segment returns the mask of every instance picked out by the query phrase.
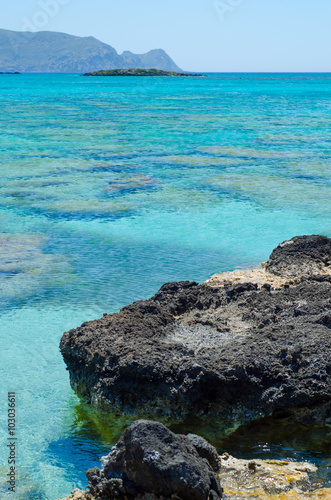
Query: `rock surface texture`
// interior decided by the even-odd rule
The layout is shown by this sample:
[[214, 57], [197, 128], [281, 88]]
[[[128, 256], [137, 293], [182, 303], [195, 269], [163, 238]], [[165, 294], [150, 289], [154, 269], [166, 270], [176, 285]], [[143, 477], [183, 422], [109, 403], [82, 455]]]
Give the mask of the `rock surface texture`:
[[231, 272], [200, 285], [194, 282], [169, 283], [162, 286], [158, 293], [149, 300], [137, 302], [112, 315], [105, 314], [103, 318], [82, 324], [79, 328], [64, 333], [61, 343], [61, 351], [70, 373], [72, 387], [97, 409], [126, 412], [136, 415], [170, 422], [182, 420], [193, 415], [201, 417], [210, 416], [227, 419], [239, 424], [268, 415], [307, 423], [318, 422], [331, 423], [330, 384], [331, 362], [330, 334], [331, 322], [331, 238], [313, 235], [298, 237], [280, 244], [271, 254], [258, 280], [231, 278]]
[[316, 472], [316, 467], [308, 462], [291, 462], [284, 460], [249, 460], [237, 459], [227, 454], [221, 455], [221, 470], [219, 474], [224, 491], [224, 497], [229, 500], [284, 500], [288, 499], [299, 500], [319, 500], [331, 498], [331, 488], [325, 488], [311, 489], [311, 475]]

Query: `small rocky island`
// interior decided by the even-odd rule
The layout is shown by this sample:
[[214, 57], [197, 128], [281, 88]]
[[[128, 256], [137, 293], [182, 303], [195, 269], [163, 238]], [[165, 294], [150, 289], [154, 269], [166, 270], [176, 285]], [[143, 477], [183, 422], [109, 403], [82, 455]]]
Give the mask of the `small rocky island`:
[[187, 73], [182, 73], [152, 69], [116, 69], [114, 70], [103, 70], [92, 72], [86, 73], [82, 76], [143, 76], [174, 77], [178, 77], [203, 76], [199, 74]]

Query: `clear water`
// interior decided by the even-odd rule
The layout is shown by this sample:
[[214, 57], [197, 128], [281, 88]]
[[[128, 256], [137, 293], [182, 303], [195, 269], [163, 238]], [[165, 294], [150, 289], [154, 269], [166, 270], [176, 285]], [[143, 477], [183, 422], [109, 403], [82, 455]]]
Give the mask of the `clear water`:
[[[97, 464], [126, 424], [124, 417], [112, 416], [101, 422], [81, 404], [70, 388], [68, 376], [58, 348], [62, 333], [86, 320], [99, 317], [135, 300], [150, 297], [164, 282], [185, 279], [203, 281], [216, 272], [253, 265], [267, 259], [271, 251], [278, 243], [295, 235], [319, 233], [331, 236], [330, 208], [331, 108], [331, 75], [278, 75], [214, 74], [204, 78], [84, 78], [78, 75], [0, 75], [0, 160], [1, 177], [0, 198], [0, 253], [1, 433], [4, 443], [7, 437], [6, 422], [7, 391], [17, 391], [18, 479], [15, 500], [52, 500], [66, 495], [75, 487], [85, 487], [85, 470]], [[295, 458], [314, 459], [315, 441], [307, 435], [307, 441], [297, 449], [294, 442], [290, 446]], [[3, 443], [0, 448], [0, 496], [6, 499], [7, 449]], [[329, 458], [325, 445], [329, 438], [326, 430], [320, 437], [320, 461]], [[254, 453], [263, 437], [253, 434], [246, 446], [247, 453]], [[240, 451], [234, 441], [227, 443], [230, 452]]]

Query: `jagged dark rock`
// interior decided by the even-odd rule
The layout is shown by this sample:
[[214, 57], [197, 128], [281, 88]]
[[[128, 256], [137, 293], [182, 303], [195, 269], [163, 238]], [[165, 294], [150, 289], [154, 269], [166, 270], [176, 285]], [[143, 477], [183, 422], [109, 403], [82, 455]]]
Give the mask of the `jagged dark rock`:
[[183, 435], [176, 435], [160, 423], [143, 420], [135, 422], [126, 430], [108, 456], [102, 470], [96, 468], [86, 471], [89, 483], [86, 498], [94, 498], [126, 500], [141, 498], [148, 494], [148, 499], [205, 500], [216, 500], [222, 498], [222, 490], [217, 472], [220, 468], [220, 460], [215, 449], [201, 437], [195, 436], [187, 437]]
[[318, 235], [306, 236], [297, 237], [279, 244], [277, 248], [272, 253], [265, 266], [268, 271], [274, 274], [282, 276], [294, 277], [298, 275], [304, 275], [308, 276], [324, 273], [331, 269], [331, 239], [327, 237]]
[[96, 408], [103, 410], [117, 410], [139, 416], [156, 418], [166, 422], [179, 421], [193, 415], [201, 417], [214, 416], [239, 424], [268, 415], [306, 423], [317, 422], [331, 422], [330, 385], [331, 363], [330, 331], [331, 327], [331, 278], [329, 264], [331, 259], [330, 238], [306, 235], [281, 245], [272, 254], [267, 264], [269, 272], [286, 273], [287, 265], [296, 273], [295, 285], [275, 288], [267, 283], [260, 288], [254, 283], [229, 283], [216, 287], [189, 282], [170, 283], [163, 285], [157, 294], [149, 300], [137, 302], [125, 307], [118, 314], [106, 315], [98, 320], [85, 323], [78, 328], [65, 333], [61, 342], [61, 351], [70, 373], [72, 387]]

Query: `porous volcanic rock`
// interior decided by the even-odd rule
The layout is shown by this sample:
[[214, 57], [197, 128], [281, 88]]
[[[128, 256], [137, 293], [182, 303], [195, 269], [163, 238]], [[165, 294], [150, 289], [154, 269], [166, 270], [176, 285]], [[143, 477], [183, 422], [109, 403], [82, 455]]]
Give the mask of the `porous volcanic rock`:
[[276, 275], [289, 277], [317, 275], [320, 274], [330, 274], [331, 270], [331, 239], [327, 237], [318, 235], [295, 237], [291, 240], [280, 243], [277, 248], [273, 250], [269, 260], [265, 264], [266, 270]]
[[[160, 423], [143, 420], [137, 420], [126, 430], [108, 456], [104, 458], [104, 465], [103, 469], [94, 468], [86, 472], [89, 481], [88, 490], [92, 498], [113, 499], [126, 500], [148, 496], [148, 498], [161, 498], [165, 500], [172, 499], [174, 494], [177, 500], [216, 500], [222, 498], [222, 491], [218, 474], [220, 463], [216, 450], [202, 438], [196, 436], [199, 445], [195, 448], [194, 441], [183, 435], [176, 435]], [[217, 467], [214, 471], [211, 464], [215, 466], [214, 457], [217, 456]], [[212, 456], [211, 462], [207, 459]]]
[[279, 289], [267, 282], [261, 286], [254, 282], [238, 283], [226, 281], [218, 286], [191, 282], [167, 283], [151, 299], [137, 302], [112, 315], [105, 314], [101, 319], [84, 323], [78, 328], [65, 333], [61, 341], [61, 351], [70, 373], [71, 383], [76, 392], [98, 409], [131, 413], [139, 417], [149, 417], [167, 422], [183, 420], [190, 416], [214, 416], [239, 424], [268, 415], [287, 418], [307, 424], [314, 422], [331, 422], [330, 385], [331, 361], [330, 335], [331, 321], [331, 278], [329, 265], [331, 258], [331, 239], [315, 235], [296, 238], [280, 245], [272, 254], [267, 264], [268, 275], [293, 273], [295, 268], [296, 279]]

